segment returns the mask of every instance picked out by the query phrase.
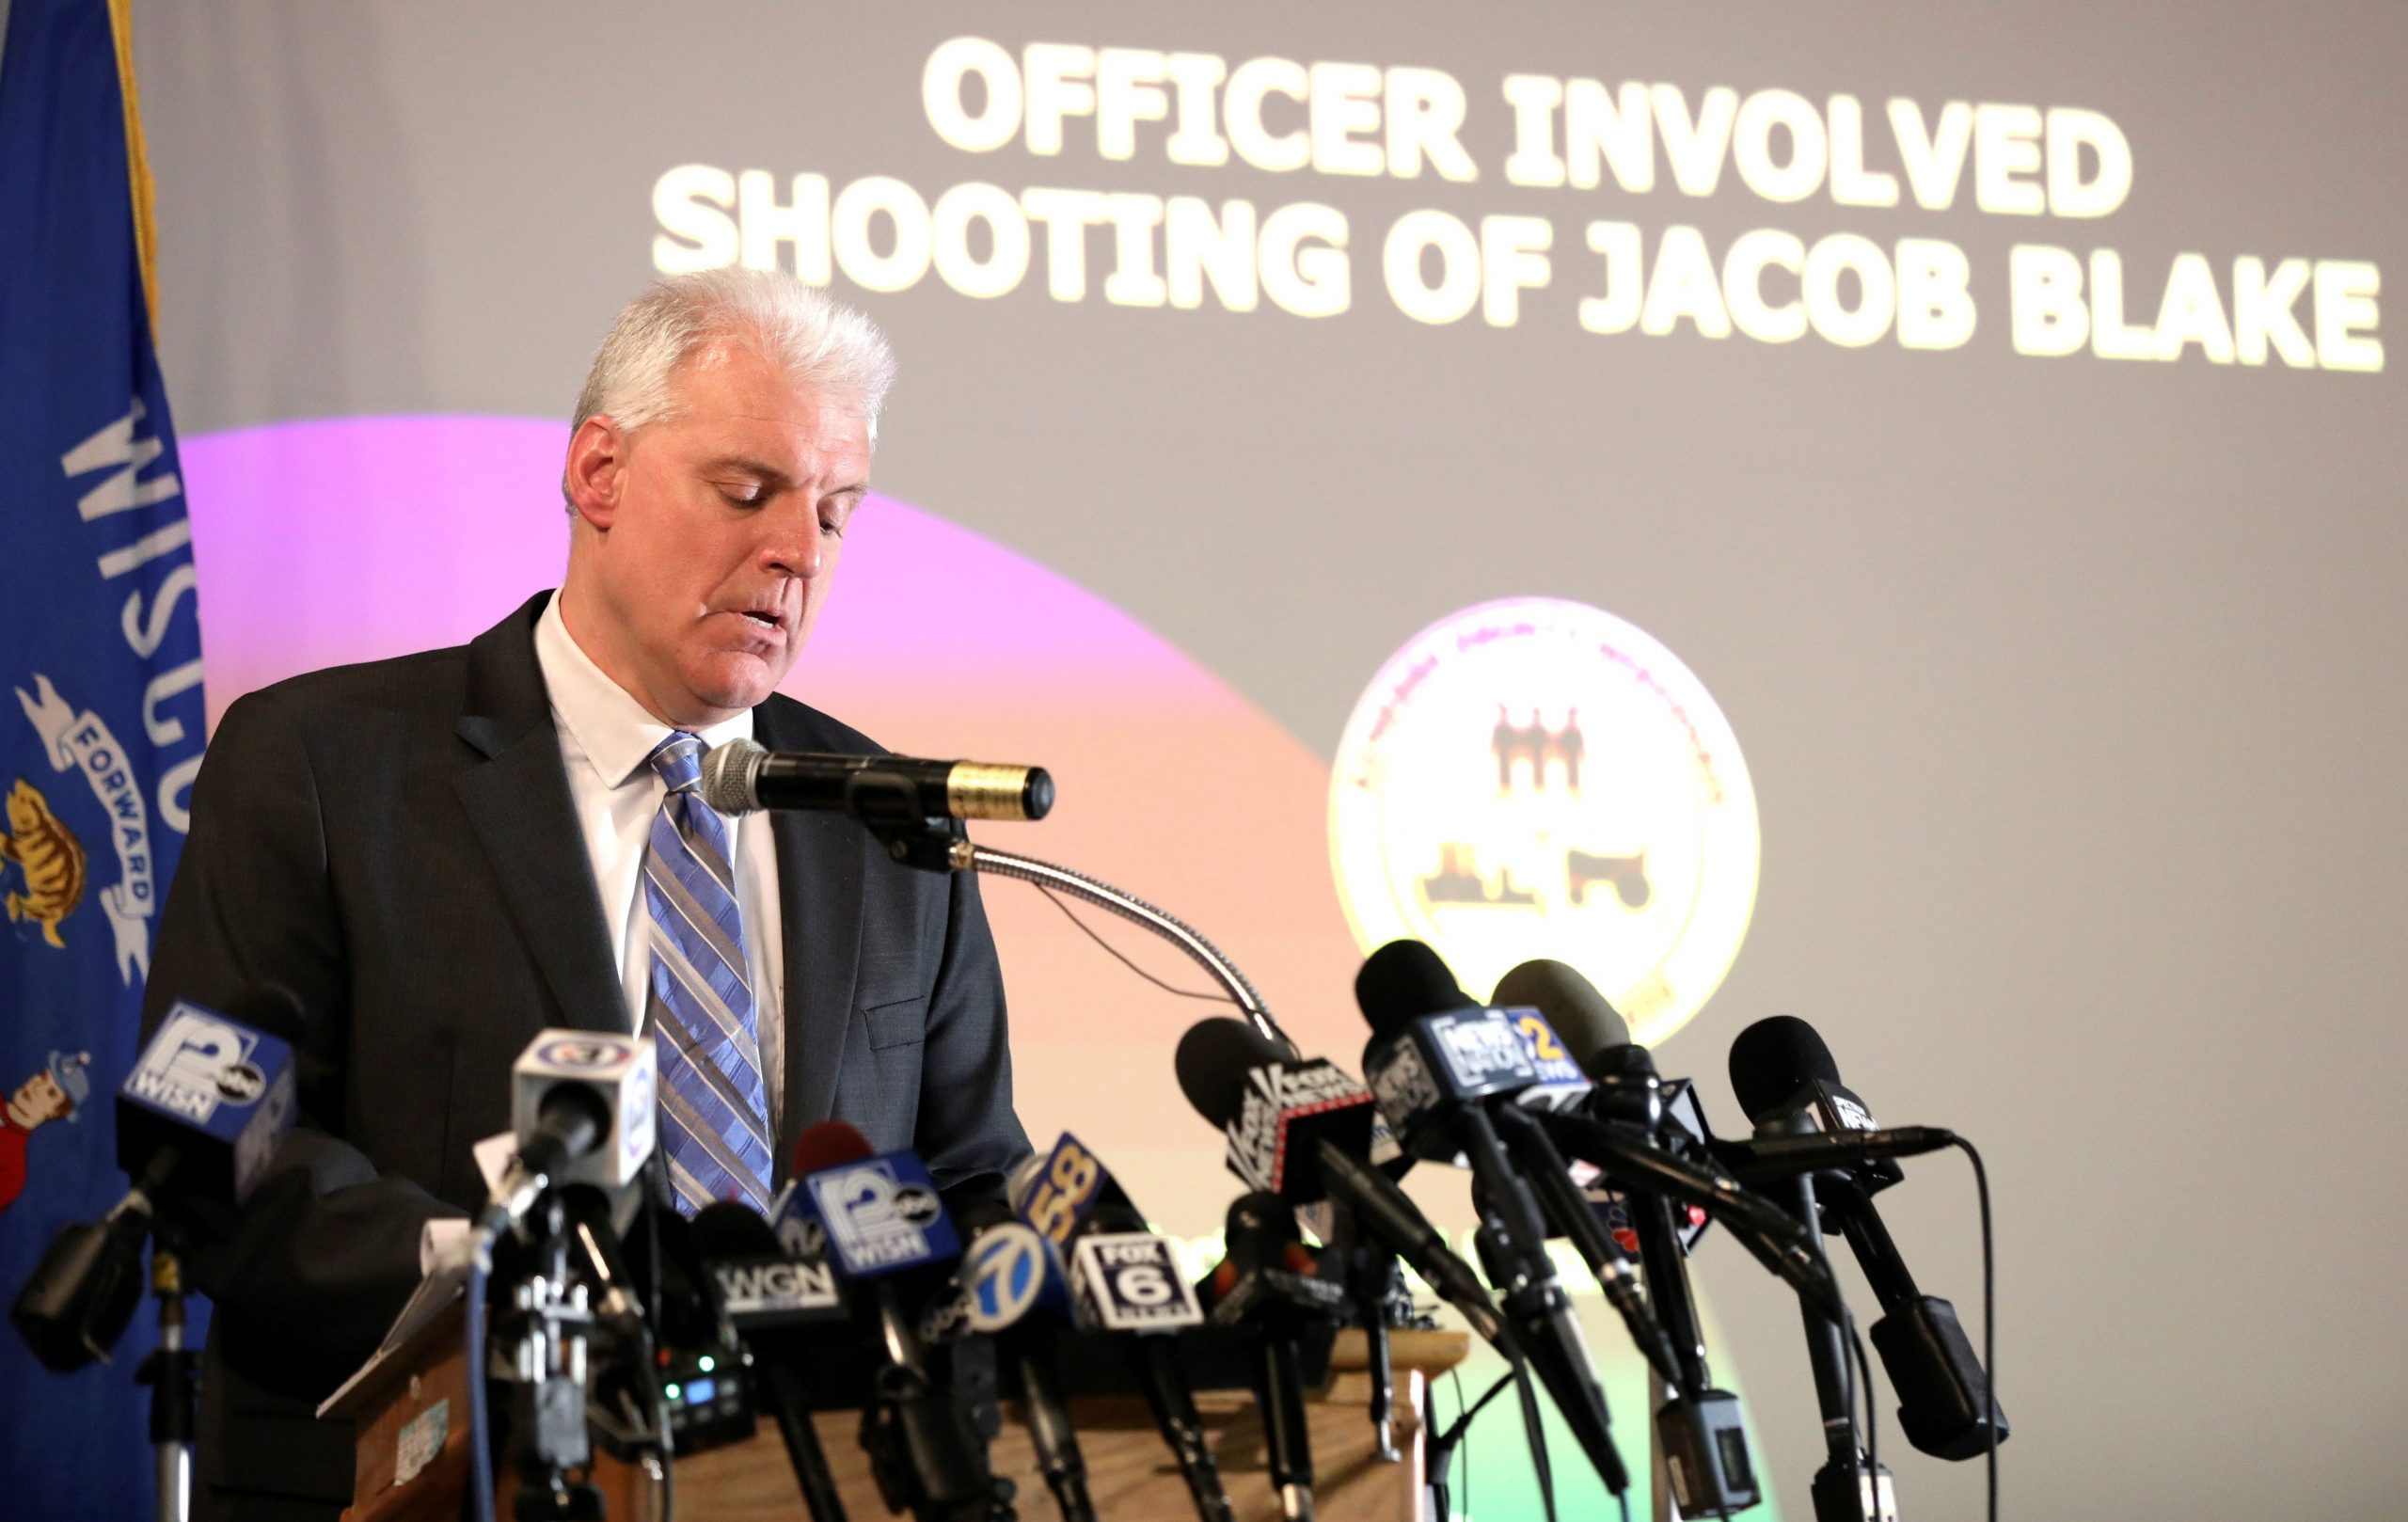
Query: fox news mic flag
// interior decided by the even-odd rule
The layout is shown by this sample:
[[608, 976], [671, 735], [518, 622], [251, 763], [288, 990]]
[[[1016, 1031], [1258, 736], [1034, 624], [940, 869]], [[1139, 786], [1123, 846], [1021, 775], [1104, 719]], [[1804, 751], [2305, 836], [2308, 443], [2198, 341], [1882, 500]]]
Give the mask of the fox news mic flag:
[[[0, 41], [0, 1288], [12, 1295], [58, 1228], [101, 1214], [124, 1193], [107, 1102], [136, 1055], [139, 1006], [158, 914], [187, 825], [186, 808], [205, 741], [195, 576], [176, 446], [153, 346], [148, 263], [148, 186], [133, 87], [124, 0], [11, 0]], [[134, 1369], [156, 1337], [147, 1309], [109, 1363], [60, 1377], [42, 1371], [18, 1339], [0, 1339], [0, 1462], [11, 1516], [143, 1516], [152, 1508], [146, 1398]]]

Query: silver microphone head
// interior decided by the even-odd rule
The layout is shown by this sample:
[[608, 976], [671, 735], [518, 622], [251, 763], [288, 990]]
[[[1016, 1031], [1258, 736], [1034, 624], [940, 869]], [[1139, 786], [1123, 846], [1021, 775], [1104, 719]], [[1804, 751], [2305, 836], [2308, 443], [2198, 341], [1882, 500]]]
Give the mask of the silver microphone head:
[[757, 811], [760, 807], [754, 785], [761, 766], [770, 753], [753, 740], [735, 738], [710, 748], [702, 760], [699, 790], [705, 801], [720, 814], [733, 816]]

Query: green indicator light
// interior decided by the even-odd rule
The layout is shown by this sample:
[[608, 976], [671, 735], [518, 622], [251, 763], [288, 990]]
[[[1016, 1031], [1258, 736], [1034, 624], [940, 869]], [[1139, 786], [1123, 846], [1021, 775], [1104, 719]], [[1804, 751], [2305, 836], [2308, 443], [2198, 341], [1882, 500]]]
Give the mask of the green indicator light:
[[707, 1354], [699, 1357], [697, 1361], [699, 1371], [705, 1373], [712, 1372], [716, 1366], [715, 1358]]
[[665, 1393], [668, 1399], [674, 1401], [682, 1398], [682, 1387], [675, 1383], [670, 1383], [665, 1387]]

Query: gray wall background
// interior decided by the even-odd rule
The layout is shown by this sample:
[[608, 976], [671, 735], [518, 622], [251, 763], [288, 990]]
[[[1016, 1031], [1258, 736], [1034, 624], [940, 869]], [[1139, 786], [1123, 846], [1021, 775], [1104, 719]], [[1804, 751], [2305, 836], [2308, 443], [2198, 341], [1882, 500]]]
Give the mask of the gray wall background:
[[[1998, 1181], [2003, 1389], [2018, 1430], [2004, 1455], [2010, 1513], [2029, 1517], [2396, 1516], [2408, 1360], [2399, 1290], [2403, 858], [2405, 854], [2401, 361], [2379, 376], [2017, 357], [2004, 340], [2005, 247], [2017, 239], [2121, 248], [2145, 317], [2175, 251], [2362, 259], [2402, 270], [2408, 12], [2391, 5], [1616, 6], [1233, 8], [244, 3], [137, 7], [137, 61], [160, 203], [165, 362], [184, 435], [288, 419], [387, 412], [565, 413], [606, 316], [650, 275], [652, 181], [675, 163], [902, 178], [932, 196], [960, 180], [1332, 202], [1354, 223], [1355, 308], [1333, 321], [1054, 304], [1036, 277], [1005, 300], [970, 302], [936, 282], [861, 301], [891, 332], [907, 364], [879, 461], [881, 488], [949, 515], [1104, 594], [1182, 646], [1324, 754], [1377, 663], [1428, 621], [1490, 595], [1556, 594], [1609, 608], [1664, 640], [1720, 699], [1756, 778], [1766, 848], [1751, 937], [1715, 1004], [1664, 1053], [1736, 1121], [1720, 1072], [1729, 1035], [1763, 1013], [1800, 1012], [1830, 1034], [1846, 1077], [1886, 1118], [1944, 1121], [1985, 1143]], [[1763, 202], [1730, 183], [1712, 200], [1508, 187], [1499, 77], [1514, 70], [1860, 95], [1876, 119], [1886, 96], [2087, 105], [2116, 119], [2138, 159], [2131, 200], [2103, 223]], [[1106, 164], [1075, 128], [1060, 159], [949, 150], [921, 115], [920, 63], [954, 34], [1444, 67], [1470, 89], [1478, 185], [1175, 170], [1155, 151]], [[1717, 253], [1745, 227], [1951, 238], [1972, 255], [1984, 330], [1956, 354], [1581, 334], [1586, 216], [1700, 225]], [[1559, 275], [1513, 329], [1421, 327], [1390, 309], [1377, 284], [1379, 230], [1415, 205], [1555, 216]], [[1738, 1253], [1701, 1260], [1793, 1514], [1818, 1446], [1793, 1312]], [[1921, 1276], [1972, 1315], [1980, 1294], [1970, 1182], [1938, 1161], [1884, 1204]], [[1894, 1443], [1909, 1518], [1978, 1516], [1980, 1470], [1921, 1461]]]

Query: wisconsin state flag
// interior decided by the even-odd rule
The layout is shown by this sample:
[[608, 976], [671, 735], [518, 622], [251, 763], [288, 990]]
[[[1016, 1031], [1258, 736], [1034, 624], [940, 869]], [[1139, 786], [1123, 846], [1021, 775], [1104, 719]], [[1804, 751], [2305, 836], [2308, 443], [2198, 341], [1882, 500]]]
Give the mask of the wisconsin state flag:
[[[128, 1188], [116, 1162], [111, 1100], [136, 1053], [138, 1008], [156, 920], [187, 824], [186, 806], [206, 740], [195, 571], [175, 441], [154, 350], [149, 198], [123, 0], [10, 0], [0, 55], [0, 1293], [12, 1300], [54, 1232], [105, 1213]], [[155, 1339], [156, 1315], [146, 1305], [108, 1362], [62, 1377], [40, 1369], [13, 1332], [0, 1339], [0, 1514], [24, 1518], [142, 1517], [152, 1508], [147, 1395], [135, 1371]]]

